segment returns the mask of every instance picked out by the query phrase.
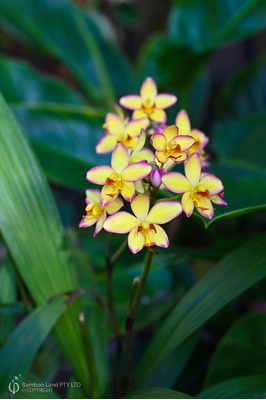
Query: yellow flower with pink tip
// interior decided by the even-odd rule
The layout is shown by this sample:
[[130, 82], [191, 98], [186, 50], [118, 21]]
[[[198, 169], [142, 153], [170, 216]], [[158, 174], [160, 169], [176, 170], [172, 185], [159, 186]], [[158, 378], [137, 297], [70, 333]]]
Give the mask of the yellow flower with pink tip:
[[105, 207], [116, 199], [120, 192], [126, 201], [131, 201], [135, 194], [135, 187], [134, 182], [144, 178], [150, 174], [152, 167], [145, 161], [129, 164], [129, 155], [128, 150], [124, 145], [120, 143], [115, 148], [112, 155], [111, 166], [107, 166], [107, 165], [95, 167], [91, 169], [87, 172], [87, 180], [95, 184], [104, 185], [104, 186], [101, 192], [100, 204]]
[[108, 214], [113, 214], [117, 212], [123, 205], [123, 201], [119, 197], [115, 199], [112, 203], [104, 207], [100, 203], [100, 190], [96, 189], [86, 189], [86, 198], [85, 200], [87, 204], [86, 209], [87, 214], [83, 217], [78, 226], [82, 228], [87, 228], [95, 224], [96, 224], [95, 232], [94, 233], [94, 237], [101, 231], [104, 222]]
[[190, 217], [195, 206], [198, 212], [204, 217], [211, 219], [215, 213], [211, 202], [222, 205], [227, 205], [227, 203], [222, 199], [221, 194], [224, 188], [220, 179], [209, 173], [201, 173], [201, 168], [200, 155], [197, 153], [193, 153], [189, 158], [185, 164], [185, 176], [177, 172], [169, 172], [162, 177], [162, 182], [167, 189], [175, 193], [184, 193], [182, 197], [182, 206], [185, 213], [188, 217]]
[[162, 133], [157, 133], [152, 136], [151, 141], [152, 145], [156, 151], [155, 154], [159, 162], [165, 164], [170, 159], [178, 163], [182, 162], [187, 159], [188, 155], [187, 154], [188, 149], [195, 143], [195, 139], [190, 136], [180, 135], [178, 129], [174, 124], [164, 129]]
[[194, 152], [198, 152], [200, 154], [201, 158], [201, 163], [202, 167], [206, 167], [210, 164], [205, 160], [209, 157], [205, 155], [205, 153], [204, 149], [208, 143], [209, 142], [209, 138], [201, 131], [197, 129], [191, 129], [191, 126], [188, 114], [185, 110], [181, 110], [177, 115], [176, 117], [175, 124], [179, 129], [179, 134], [181, 135], [185, 135], [193, 137], [195, 139], [195, 143], [192, 146], [192, 147], [187, 150], [188, 155], [190, 155], [194, 153]]
[[144, 246], [149, 247], [156, 245], [157, 246], [165, 248], [170, 244], [166, 233], [160, 225], [166, 223], [180, 215], [182, 208], [180, 203], [172, 201], [157, 202], [149, 211], [150, 203], [149, 195], [141, 194], [134, 198], [131, 203], [131, 208], [134, 214], [134, 215], [127, 212], [119, 212], [107, 218], [104, 223], [104, 229], [109, 232], [118, 233], [129, 233], [128, 240], [128, 244], [130, 249], [134, 254], [139, 252]]
[[127, 109], [134, 110], [132, 118], [134, 119], [147, 118], [157, 122], [166, 122], [166, 114], [164, 110], [169, 107], [176, 103], [177, 97], [171, 94], [158, 94], [157, 85], [151, 77], [147, 77], [142, 84], [140, 92], [140, 96], [136, 95], [129, 95], [125, 96], [120, 99], [120, 104]]
[[136, 121], [131, 121], [123, 120], [117, 115], [112, 113], [108, 113], [105, 120], [106, 134], [98, 143], [96, 146], [96, 152], [99, 154], [103, 154], [111, 152], [119, 142], [128, 147], [134, 148], [138, 141], [138, 137], [140, 134], [141, 130], [147, 128], [149, 122], [145, 119], [140, 119]]

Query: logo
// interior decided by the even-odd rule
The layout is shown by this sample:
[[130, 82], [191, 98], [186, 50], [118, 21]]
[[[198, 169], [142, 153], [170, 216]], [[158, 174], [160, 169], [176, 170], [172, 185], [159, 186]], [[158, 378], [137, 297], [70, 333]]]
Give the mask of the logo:
[[9, 391], [14, 395], [17, 392], [19, 391], [19, 384], [18, 382], [21, 376], [21, 374], [19, 374], [19, 377], [15, 376], [14, 377], [9, 384], [8, 389], [9, 387]]

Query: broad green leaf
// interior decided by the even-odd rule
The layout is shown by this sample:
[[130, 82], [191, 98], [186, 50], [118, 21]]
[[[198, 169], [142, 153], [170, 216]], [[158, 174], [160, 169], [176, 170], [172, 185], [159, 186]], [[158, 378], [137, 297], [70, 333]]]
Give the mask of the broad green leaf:
[[175, 384], [188, 362], [194, 350], [198, 340], [198, 331], [189, 337], [178, 347], [165, 358], [162, 362], [158, 364], [147, 378], [143, 386], [148, 387], [153, 387], [158, 385], [163, 388], [172, 388]]
[[205, 390], [199, 394], [196, 398], [204, 399], [208, 398], [213, 399], [255, 399], [264, 398], [266, 390], [266, 381], [265, 376], [249, 376], [241, 378], [237, 378], [226, 381], [211, 387]]
[[222, 180], [224, 187], [224, 198], [228, 204], [227, 206], [214, 205], [215, 210], [213, 219], [209, 220], [205, 218], [201, 217], [206, 227], [218, 220], [236, 218], [242, 215], [258, 212], [264, 212], [266, 209], [266, 174], [263, 173], [263, 169], [258, 168], [230, 158], [227, 159], [211, 166], [210, 171]]
[[0, 394], [3, 395], [8, 392], [8, 385], [16, 375], [21, 383], [29, 370], [34, 357], [40, 346], [60, 317], [66, 309], [66, 306], [63, 301], [66, 297], [64, 296], [49, 304], [42, 305], [37, 308], [23, 320], [10, 336], [4, 346], [0, 351]]
[[266, 375], [266, 362], [265, 358], [266, 344], [266, 314], [249, 314], [241, 318], [232, 326], [219, 343], [216, 349], [209, 368], [207, 374], [205, 385], [207, 387], [235, 377], [242, 377], [250, 375]]
[[90, 185], [86, 179], [86, 173], [88, 169], [100, 164], [109, 164], [109, 156], [97, 155], [95, 149], [98, 140], [105, 134], [102, 125], [105, 119], [105, 113], [89, 107], [57, 104], [41, 105], [36, 104], [34, 105], [22, 105], [14, 108], [17, 117], [23, 129], [26, 133], [32, 144], [47, 175], [50, 180], [68, 187], [84, 191]]
[[135, 391], [127, 395], [125, 398], [142, 399], [189, 399], [193, 398], [186, 394], [179, 392], [167, 389], [154, 387], [155, 388], [146, 388]]
[[224, 118], [226, 117], [237, 118], [245, 117], [260, 114], [266, 110], [266, 90], [265, 86], [266, 76], [266, 55], [264, 52], [262, 55], [250, 63], [227, 81], [219, 100], [220, 116]]
[[196, 0], [175, 0], [173, 6], [170, 16], [169, 23], [169, 28], [170, 36], [181, 46], [195, 51], [202, 52], [207, 50], [214, 49], [218, 46], [224, 45], [238, 40], [242, 40], [262, 30], [266, 25], [266, 12], [265, 5], [263, 0], [203, 0], [200, 2]]
[[0, 20], [4, 28], [29, 45], [37, 47], [66, 65], [74, 75], [87, 95], [89, 100], [100, 104], [104, 101], [108, 105], [115, 100], [115, 94], [119, 96], [128, 92], [134, 87], [134, 81], [131, 74], [129, 65], [125, 58], [113, 44], [104, 40], [98, 28], [88, 13], [83, 13], [81, 9], [70, 1], [64, 0], [24, 0], [22, 9], [20, 0], [2, 0], [0, 6]]
[[265, 246], [266, 234], [265, 234], [245, 244], [231, 253], [223, 259], [204, 275], [188, 292], [176, 306], [155, 336], [147, 350], [137, 370], [137, 374], [139, 382], [144, 382], [147, 377], [158, 364], [173, 351], [187, 338], [197, 329], [201, 326], [219, 310], [244, 291], [266, 276], [265, 264], [266, 258], [266, 250]]
[[[75, 270], [69, 259], [69, 255], [64, 242], [63, 232], [53, 197], [45, 180], [44, 175], [28, 143], [2, 97], [0, 97], [0, 138], [1, 146], [0, 169], [0, 224], [2, 237], [32, 297], [37, 305], [41, 305], [48, 299], [57, 294], [77, 289], [78, 285]], [[88, 387], [88, 377], [87, 362], [85, 357], [78, 317], [81, 307], [77, 299], [68, 309], [58, 322], [54, 331], [59, 343], [72, 366], [78, 379], [82, 381], [84, 390]]]
[[84, 103], [82, 97], [61, 81], [39, 72], [27, 63], [10, 58], [0, 56], [0, 85], [2, 93], [8, 103], [34, 103], [51, 102], [80, 104]]
[[14, 271], [11, 263], [7, 258], [0, 267], [0, 305], [5, 309], [6, 313], [2, 316], [0, 310], [0, 347], [4, 344], [9, 335], [15, 327], [15, 321], [14, 317], [13, 312], [9, 313], [12, 315], [9, 315], [7, 307], [8, 305], [16, 302], [16, 283]]
[[212, 144], [221, 160], [230, 165], [230, 161], [231, 157], [235, 161], [241, 161], [243, 166], [252, 169], [257, 168], [257, 171], [266, 174], [266, 162], [265, 157], [266, 139], [265, 135], [266, 121], [265, 113], [232, 120], [225, 122], [219, 122], [214, 126], [212, 140]]

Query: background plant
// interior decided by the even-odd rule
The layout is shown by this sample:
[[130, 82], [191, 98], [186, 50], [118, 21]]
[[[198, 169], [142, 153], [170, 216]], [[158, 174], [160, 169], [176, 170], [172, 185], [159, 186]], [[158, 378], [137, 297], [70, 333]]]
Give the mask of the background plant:
[[[0, 85], [5, 101], [1, 99], [0, 217], [1, 243], [0, 293], [1, 299], [1, 359], [0, 378], [1, 394], [5, 395], [10, 380], [17, 374], [29, 381], [54, 381], [59, 376], [82, 381], [82, 391], [78, 396], [95, 397], [113, 396], [111, 387], [114, 359], [112, 345], [113, 330], [105, 310], [105, 261], [102, 256], [102, 247], [107, 237], [91, 239], [77, 228], [84, 206], [85, 174], [88, 169], [109, 162], [93, 153], [95, 146], [102, 135], [102, 126], [106, 112], [111, 111], [111, 103], [127, 93], [138, 93], [140, 83], [147, 76], [152, 76], [158, 84], [160, 91], [174, 93], [179, 97], [178, 107], [188, 110], [193, 127], [198, 127], [211, 137], [213, 160], [210, 170], [223, 180], [229, 206], [217, 208], [214, 220], [204, 222], [209, 228], [205, 231], [201, 220], [194, 215], [188, 224], [185, 216], [178, 224], [171, 224], [168, 231], [174, 243], [169, 250], [162, 251], [153, 264], [136, 322], [134, 363], [137, 371], [137, 391], [133, 396], [166, 397], [179, 395], [176, 390], [195, 396], [215, 398], [259, 397], [265, 392], [265, 363], [261, 358], [265, 326], [264, 311], [265, 275], [265, 235], [261, 235], [265, 224], [265, 84], [265, 56], [264, 51], [265, 6], [263, 1], [248, 0], [235, 3], [224, 1], [177, 1], [160, 8], [160, 2], [145, 6], [135, 3], [110, 6], [109, 2], [101, 2], [93, 7], [62, 0], [24, 0], [22, 9], [20, 1], [2, 0], [0, 4], [1, 38]], [[141, 273], [142, 256], [132, 257], [125, 251], [113, 269], [113, 288], [119, 331], [123, 332], [132, 279]], [[72, 301], [71, 305], [64, 297], [62, 307], [52, 303], [45, 307], [45, 302], [52, 297], [66, 292]], [[18, 336], [30, 356], [26, 359], [18, 347]], [[58, 394], [64, 397], [77, 396], [77, 388]], [[146, 24], [141, 19], [150, 14], [151, 7], [155, 11]], [[118, 248], [123, 238], [114, 238], [113, 247]], [[164, 33], [154, 34], [153, 22]], [[85, 325], [79, 322], [80, 313], [85, 313]], [[215, 58], [222, 57], [224, 64], [221, 68]], [[90, 357], [86, 357], [84, 331]], [[238, 61], [232, 62], [236, 52], [241, 52]], [[139, 24], [145, 25], [147, 29], [138, 33]], [[18, 126], [8, 108], [16, 115]], [[147, 38], [143, 46], [138, 45], [143, 38]], [[64, 232], [59, 221], [59, 213], [64, 226]], [[23, 325], [15, 326], [24, 317]], [[134, 60], [129, 62], [125, 53]]]

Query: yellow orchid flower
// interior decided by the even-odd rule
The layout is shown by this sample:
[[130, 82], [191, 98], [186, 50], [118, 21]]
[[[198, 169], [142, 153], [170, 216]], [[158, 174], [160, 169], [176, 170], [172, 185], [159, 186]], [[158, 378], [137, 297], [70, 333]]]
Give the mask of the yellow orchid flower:
[[169, 159], [169, 158], [178, 163], [185, 161], [187, 158], [187, 150], [195, 143], [195, 139], [190, 136], [180, 135], [178, 129], [174, 124], [164, 129], [162, 133], [157, 133], [152, 136], [151, 139], [152, 146], [155, 148], [156, 152], [155, 154], [159, 162], [165, 164]]
[[112, 167], [107, 165], [95, 167], [91, 169], [87, 172], [87, 180], [95, 184], [104, 185], [101, 194], [100, 204], [105, 207], [116, 199], [120, 192], [124, 199], [128, 201], [132, 200], [135, 194], [135, 187], [134, 182], [144, 178], [150, 174], [152, 167], [145, 161], [129, 164], [129, 154], [127, 149], [124, 145], [120, 143], [115, 148], [112, 155], [111, 163]]
[[165, 248], [170, 244], [166, 233], [160, 225], [168, 222], [178, 216], [183, 211], [180, 203], [171, 201], [167, 201], [156, 203], [149, 212], [150, 202], [149, 197], [145, 194], [141, 194], [134, 198], [131, 203], [131, 208], [135, 216], [126, 212], [119, 212], [107, 218], [104, 223], [104, 229], [109, 232], [118, 233], [129, 233], [128, 240], [128, 244], [130, 249], [134, 254], [139, 252], [144, 246], [149, 247], [156, 245], [157, 246]]
[[129, 152], [129, 158], [130, 156], [129, 163], [133, 163], [146, 160], [149, 163], [153, 162], [155, 157], [153, 152], [147, 148], [143, 148], [145, 144], [146, 140], [146, 135], [144, 129], [142, 129], [136, 146], [133, 150], [128, 148]]
[[86, 189], [86, 198], [85, 200], [87, 204], [86, 209], [87, 214], [83, 217], [79, 224], [79, 228], [86, 228], [96, 224], [95, 233], [94, 231], [94, 237], [101, 231], [104, 222], [108, 214], [113, 214], [117, 212], [123, 205], [123, 201], [119, 197], [115, 199], [112, 203], [104, 207], [100, 203], [100, 190], [96, 189]]
[[181, 110], [177, 115], [176, 117], [175, 124], [179, 129], [179, 134], [182, 135], [192, 136], [195, 140], [195, 142], [192, 146], [192, 147], [187, 150], [188, 155], [190, 155], [194, 153], [194, 152], [198, 152], [200, 154], [201, 158], [201, 163], [202, 167], [206, 167], [210, 164], [205, 160], [209, 157], [205, 155], [205, 153], [204, 149], [208, 143], [209, 142], [209, 138], [201, 131], [197, 129], [191, 129], [191, 126], [189, 118], [187, 113], [185, 110]]
[[96, 152], [99, 154], [105, 154], [111, 152], [119, 142], [128, 147], [134, 148], [138, 141], [138, 136], [140, 135], [141, 129], [146, 129], [149, 123], [146, 119], [140, 119], [135, 121], [131, 121], [123, 120], [117, 115], [112, 113], [108, 113], [105, 122], [104, 126], [106, 127], [106, 135], [100, 140], [96, 146]]
[[211, 174], [207, 173], [201, 174], [201, 168], [200, 155], [197, 153], [193, 153], [188, 159], [185, 165], [185, 176], [177, 172], [169, 172], [162, 177], [162, 182], [166, 188], [175, 193], [184, 193], [182, 197], [182, 203], [183, 209], [188, 218], [190, 217], [195, 205], [198, 212], [204, 217], [209, 219], [213, 218], [214, 212], [212, 202], [222, 205], [228, 205], [222, 198], [223, 185], [220, 179]]
[[140, 92], [140, 96], [136, 95], [131, 95], [123, 96], [120, 100], [120, 104], [124, 107], [131, 110], [135, 110], [132, 117], [133, 119], [148, 118], [154, 121], [163, 123], [166, 122], [166, 114], [164, 109], [170, 107], [177, 101], [177, 97], [171, 94], [157, 94], [157, 88], [156, 84], [152, 78], [148, 76], [142, 84]]

